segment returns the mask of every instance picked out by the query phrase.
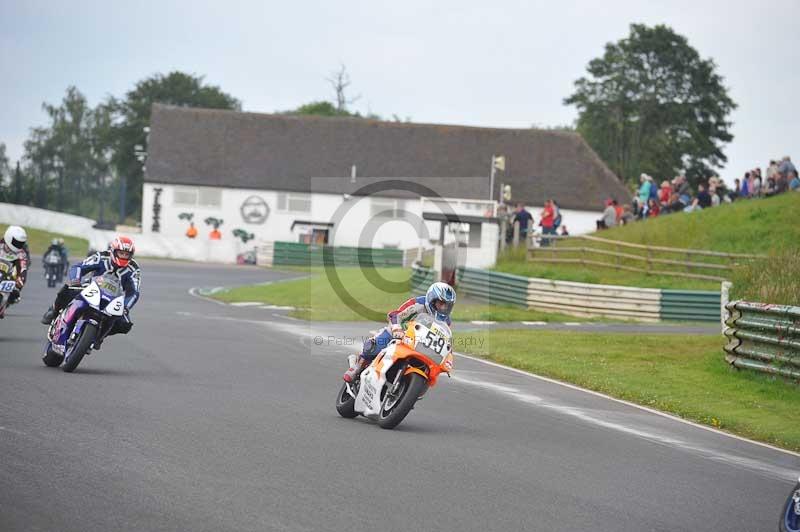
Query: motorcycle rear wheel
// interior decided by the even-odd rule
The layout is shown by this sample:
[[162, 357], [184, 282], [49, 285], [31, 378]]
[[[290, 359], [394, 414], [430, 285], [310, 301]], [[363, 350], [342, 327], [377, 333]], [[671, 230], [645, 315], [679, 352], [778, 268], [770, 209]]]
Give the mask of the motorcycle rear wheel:
[[88, 351], [95, 339], [97, 331], [97, 327], [92, 323], [85, 323], [79, 337], [73, 345], [67, 350], [64, 363], [62, 367], [63, 371], [69, 373], [74, 371], [80, 363], [84, 356]]
[[401, 387], [396, 396], [392, 396], [387, 393], [381, 406], [378, 418], [378, 423], [381, 428], [387, 429], [391, 429], [397, 426], [408, 414], [413, 408], [417, 400], [426, 390], [428, 385], [426, 379], [417, 373], [411, 373], [403, 377], [401, 383]]
[[350, 395], [347, 388], [347, 383], [343, 383], [339, 391], [336, 402], [336, 408], [339, 415], [345, 418], [354, 418], [359, 414], [354, 410], [355, 402], [355, 398]]

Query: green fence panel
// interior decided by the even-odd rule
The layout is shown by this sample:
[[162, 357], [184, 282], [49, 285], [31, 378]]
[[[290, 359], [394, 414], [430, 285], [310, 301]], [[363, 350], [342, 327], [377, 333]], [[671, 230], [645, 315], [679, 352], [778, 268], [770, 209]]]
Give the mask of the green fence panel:
[[661, 293], [661, 304], [660, 319], [666, 320], [709, 321], [719, 321], [721, 317], [721, 294], [717, 291], [705, 291], [673, 290], [663, 289]]
[[295, 265], [318, 266], [324, 265], [351, 266], [403, 267], [403, 251], [398, 249], [380, 249], [349, 247], [336, 247], [287, 242], [274, 242], [273, 265]]
[[528, 279], [527, 277], [471, 268], [460, 267], [457, 271], [457, 290], [469, 296], [493, 304], [506, 304], [523, 308], [527, 308]]

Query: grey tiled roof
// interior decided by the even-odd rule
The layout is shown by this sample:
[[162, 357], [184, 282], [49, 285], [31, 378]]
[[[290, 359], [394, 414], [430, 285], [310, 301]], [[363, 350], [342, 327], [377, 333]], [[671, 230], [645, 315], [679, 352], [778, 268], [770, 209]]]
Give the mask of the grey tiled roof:
[[[444, 197], [483, 199], [488, 197], [488, 173], [492, 154], [506, 155], [506, 171], [496, 174], [496, 188], [501, 182], [510, 183], [514, 200], [537, 206], [552, 197], [564, 208], [602, 210], [603, 200], [610, 196], [626, 201], [631, 196], [578, 134], [531, 129], [507, 129], [387, 122], [364, 119], [277, 115], [177, 107], [155, 104], [152, 111], [146, 177], [148, 182], [292, 191], [351, 193], [378, 178], [398, 178], [428, 185]], [[351, 183], [350, 175], [353, 164], [357, 166], [356, 184]]]

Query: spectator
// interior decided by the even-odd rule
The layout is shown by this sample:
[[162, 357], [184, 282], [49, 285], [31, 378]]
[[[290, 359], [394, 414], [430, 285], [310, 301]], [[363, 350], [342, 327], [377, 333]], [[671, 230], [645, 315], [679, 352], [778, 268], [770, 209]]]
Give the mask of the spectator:
[[791, 191], [800, 191], [800, 178], [799, 178], [796, 170], [789, 174], [789, 178], [790, 178], [788, 186]]
[[767, 181], [763, 191], [765, 196], [768, 197], [775, 195], [777, 192], [777, 187], [775, 177], [767, 177]]
[[662, 208], [668, 205], [672, 191], [672, 187], [669, 181], [663, 180], [661, 184], [658, 197], [659, 203]]
[[[543, 235], [556, 234], [553, 226], [555, 217], [554, 209], [551, 200], [547, 200], [542, 213], [540, 223]], [[543, 236], [541, 244], [542, 246], [546, 246], [550, 243], [548, 238], [544, 237]]]
[[615, 210], [616, 215], [616, 219], [615, 220], [617, 225], [620, 225], [623, 216], [624, 210], [622, 206], [618, 203], [616, 199], [612, 199], [612, 204]]
[[684, 175], [679, 175], [681, 176], [676, 177], [676, 190], [680, 200], [686, 207], [691, 201], [691, 189], [689, 183]]
[[782, 161], [778, 169], [780, 174], [787, 178], [788, 178], [789, 174], [793, 172], [797, 175], [797, 170], [791, 161], [789, 155], [783, 157]]
[[769, 166], [767, 170], [767, 180], [771, 177], [776, 179], [779, 173], [777, 161], [773, 160], [770, 160]]
[[719, 206], [721, 201], [720, 196], [717, 191], [716, 185], [709, 185], [709, 193], [711, 200], [711, 206], [714, 207]]
[[762, 182], [760, 173], [760, 169], [756, 168], [751, 173], [751, 178], [750, 197], [760, 197], [762, 193], [761, 189], [762, 187]]
[[652, 184], [652, 178], [643, 172], [640, 176], [640, 182], [641, 184], [637, 194], [636, 215], [641, 216], [644, 209], [650, 196], [650, 192]]
[[669, 203], [666, 208], [666, 212], [680, 212], [684, 210], [687, 205], [687, 203], [682, 202], [677, 192], [673, 192], [670, 198]]
[[626, 225], [634, 221], [635, 217], [633, 213], [630, 205], [625, 205], [623, 209], [623, 213], [621, 219], [621, 224]]
[[746, 172], [742, 181], [740, 189], [740, 197], [744, 198], [748, 198], [750, 194], [750, 185], [751, 179], [750, 172]]
[[558, 229], [562, 222], [562, 218], [560, 208], [555, 200], [551, 199], [550, 201], [553, 208], [554, 213], [553, 234], [556, 234], [556, 230]]
[[516, 211], [512, 217], [510, 226], [513, 236], [513, 227], [516, 222], [519, 222], [520, 231], [519, 232], [520, 242], [525, 242], [528, 236], [528, 234], [533, 224], [533, 218], [530, 212], [526, 210], [523, 203], [519, 202], [516, 207]]
[[596, 224], [598, 230], [603, 229], [610, 228], [616, 226], [617, 218], [617, 213], [614, 207], [614, 201], [611, 199], [607, 199], [605, 203], [605, 208], [602, 215], [601, 219], [597, 220]]
[[712, 201], [710, 194], [707, 192], [705, 187], [701, 183], [698, 187], [698, 192], [696, 200], [697, 204], [703, 209], [711, 207]]
[[660, 207], [658, 201], [651, 197], [648, 201], [647, 212], [647, 217], [655, 217], [659, 215], [660, 211]]
[[560, 229], [561, 229], [559, 235], [563, 237], [569, 236], [569, 233], [566, 226], [562, 225]]
[[729, 192], [728, 196], [731, 201], [735, 201], [736, 198], [740, 196], [741, 187], [741, 183], [740, 179], [736, 178], [734, 181], [734, 190]]

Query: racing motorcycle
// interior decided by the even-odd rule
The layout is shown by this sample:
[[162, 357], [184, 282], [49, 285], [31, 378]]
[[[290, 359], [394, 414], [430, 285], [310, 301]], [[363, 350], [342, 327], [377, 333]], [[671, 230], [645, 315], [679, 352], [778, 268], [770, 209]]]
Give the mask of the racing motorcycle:
[[125, 311], [125, 297], [120, 278], [111, 271], [101, 275], [95, 276], [80, 286], [71, 288], [80, 291], [68, 306], [62, 310], [49, 328], [43, 361], [48, 367], [57, 367], [63, 363], [62, 370], [70, 373], [75, 370], [85, 355], [90, 352], [96, 341], [105, 337], [113, 326], [115, 321], [123, 316]]
[[[361, 415], [377, 421], [380, 427], [390, 429], [397, 427], [429, 389], [435, 385], [439, 376], [443, 372], [449, 375], [453, 368], [452, 335], [449, 326], [425, 313], [410, 321], [401, 339], [392, 341], [352, 383], [343, 383], [336, 400], [336, 408], [341, 417], [352, 418]], [[349, 361], [352, 368], [358, 363], [358, 355], [350, 355]]]
[[47, 286], [51, 288], [62, 282], [64, 273], [64, 266], [61, 254], [55, 250], [51, 250], [45, 255], [44, 260], [45, 277], [47, 281]]
[[779, 532], [800, 532], [800, 478], [788, 497], [783, 509], [779, 526]]
[[17, 271], [14, 262], [16, 257], [4, 254], [0, 256], [0, 315], [3, 315], [9, 301], [10, 297], [16, 286]]

